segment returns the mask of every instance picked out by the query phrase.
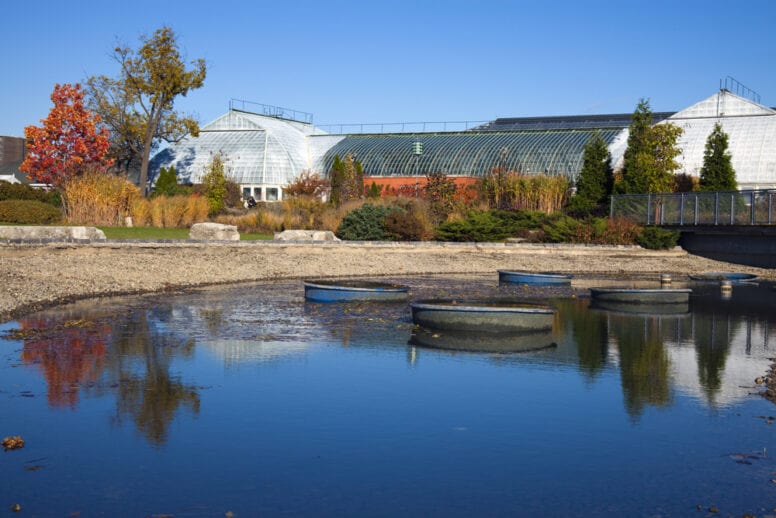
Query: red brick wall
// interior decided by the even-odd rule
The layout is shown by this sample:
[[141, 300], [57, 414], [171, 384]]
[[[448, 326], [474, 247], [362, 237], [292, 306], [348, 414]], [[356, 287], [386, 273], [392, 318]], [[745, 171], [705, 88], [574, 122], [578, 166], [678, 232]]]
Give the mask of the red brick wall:
[[[364, 176], [364, 187], [368, 191], [374, 181], [375, 185], [382, 186], [381, 194], [384, 196], [388, 195], [399, 196], [417, 196], [422, 197], [427, 180], [425, 176], [392, 176], [388, 177], [370, 176]], [[447, 177], [454, 181], [460, 192], [470, 190], [469, 188], [475, 186], [479, 179], [474, 177], [454, 176]]]

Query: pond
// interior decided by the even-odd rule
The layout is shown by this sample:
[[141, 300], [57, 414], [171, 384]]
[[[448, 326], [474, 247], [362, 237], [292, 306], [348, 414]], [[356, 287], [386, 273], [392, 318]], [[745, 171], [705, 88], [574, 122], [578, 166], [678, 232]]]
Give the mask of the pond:
[[[558, 310], [551, 333], [535, 338], [542, 348], [507, 354], [476, 341], [446, 349], [444, 335], [425, 347], [413, 327], [408, 303], [327, 304], [306, 302], [301, 281], [269, 282], [140, 297], [85, 301], [43, 311], [0, 326], [0, 436], [22, 436], [25, 448], [0, 453], [0, 516], [12, 516], [11, 506], [18, 503], [26, 516], [455, 516], [460, 515], [635, 516], [769, 515], [776, 506], [775, 406], [761, 396], [754, 380], [766, 373], [776, 352], [776, 292], [770, 282], [736, 285], [728, 296], [714, 283], [694, 284], [689, 306], [678, 310], [592, 307], [588, 287], [624, 284], [622, 280], [576, 277], [570, 287], [500, 286], [494, 275], [396, 277], [385, 280], [409, 286], [411, 299], [506, 296], [549, 304]], [[656, 283], [628, 279], [628, 287]]]

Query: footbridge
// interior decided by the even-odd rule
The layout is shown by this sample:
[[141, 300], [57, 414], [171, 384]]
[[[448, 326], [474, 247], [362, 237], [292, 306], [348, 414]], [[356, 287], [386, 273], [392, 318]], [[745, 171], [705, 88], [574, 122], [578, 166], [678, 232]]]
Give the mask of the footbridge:
[[762, 190], [673, 193], [656, 193], [632, 195], [612, 195], [610, 205], [610, 217], [617, 219], [624, 219], [643, 225], [656, 225], [681, 232], [680, 245], [690, 253], [735, 263], [776, 269], [776, 189]]

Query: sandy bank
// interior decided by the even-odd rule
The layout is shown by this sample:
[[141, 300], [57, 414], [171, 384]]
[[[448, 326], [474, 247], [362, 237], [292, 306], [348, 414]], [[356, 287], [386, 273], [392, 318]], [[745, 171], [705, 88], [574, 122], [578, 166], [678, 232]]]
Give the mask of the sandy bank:
[[776, 277], [774, 270], [744, 267], [693, 256], [681, 250], [650, 251], [635, 247], [603, 247], [564, 245], [445, 244], [441, 243], [403, 244], [346, 243], [340, 244], [316, 244], [261, 242], [241, 242], [228, 244], [181, 242], [161, 243], [108, 242], [95, 244], [0, 245], [0, 322], [40, 308], [67, 301], [95, 296], [148, 292], [223, 283], [231, 283], [270, 279], [333, 276], [369, 276], [441, 273], [488, 273], [501, 269], [618, 274], [654, 274], [665, 272], [679, 276], [701, 271], [744, 271], [770, 278]]

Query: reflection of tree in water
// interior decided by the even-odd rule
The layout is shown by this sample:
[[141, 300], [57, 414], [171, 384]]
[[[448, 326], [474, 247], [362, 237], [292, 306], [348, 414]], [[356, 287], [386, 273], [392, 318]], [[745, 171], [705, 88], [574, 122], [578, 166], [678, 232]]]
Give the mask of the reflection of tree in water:
[[669, 385], [669, 360], [660, 331], [660, 317], [609, 315], [609, 333], [617, 339], [620, 359], [621, 380], [626, 408], [632, 419], [642, 415], [645, 405], [666, 406], [672, 401]]
[[[200, 399], [195, 387], [184, 385], [178, 377], [171, 376], [169, 371], [171, 360], [176, 356], [192, 356], [195, 342], [178, 337], [171, 333], [158, 331], [156, 327], [149, 324], [147, 314], [143, 311], [133, 311], [120, 323], [121, 329], [116, 331], [109, 358], [109, 367], [120, 381], [117, 390], [117, 400], [118, 420], [123, 415], [129, 415], [134, 421], [137, 428], [152, 444], [161, 445], [166, 441], [168, 428], [179, 408], [184, 407], [196, 414], [199, 410]], [[142, 374], [135, 372], [142, 369]]]
[[726, 361], [729, 354], [731, 338], [737, 330], [737, 326], [730, 316], [711, 313], [703, 314], [699, 313], [694, 316], [695, 349], [697, 358], [699, 382], [705, 393], [706, 398], [709, 403], [713, 403], [716, 395], [722, 387], [722, 374], [725, 369]]
[[571, 332], [578, 351], [580, 368], [589, 379], [593, 379], [605, 367], [608, 350], [607, 345], [608, 339], [607, 334], [606, 313], [588, 310], [588, 302], [580, 299], [569, 299], [557, 302], [553, 304], [558, 308], [563, 320], [572, 326]]
[[21, 358], [24, 363], [37, 365], [42, 371], [47, 383], [47, 396], [49, 404], [54, 407], [76, 407], [79, 397], [79, 387], [96, 383], [103, 366], [106, 349], [105, 342], [110, 339], [110, 326], [106, 324], [96, 325], [92, 321], [69, 320], [62, 317], [38, 317], [18, 320], [22, 331], [18, 334], [23, 338], [24, 342]]

